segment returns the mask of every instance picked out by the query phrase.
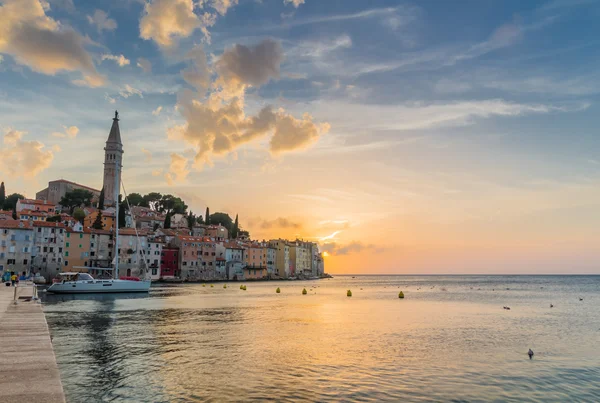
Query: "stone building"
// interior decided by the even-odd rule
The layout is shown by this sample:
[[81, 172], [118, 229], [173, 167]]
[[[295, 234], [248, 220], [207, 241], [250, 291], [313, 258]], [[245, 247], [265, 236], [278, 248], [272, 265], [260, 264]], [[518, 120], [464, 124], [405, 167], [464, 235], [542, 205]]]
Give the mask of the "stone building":
[[38, 221], [33, 223], [33, 233], [34, 245], [32, 259], [33, 260], [32, 269], [35, 273], [39, 273], [48, 280], [56, 277], [63, 267], [66, 227], [63, 223]]
[[33, 239], [33, 231], [32, 226], [28, 221], [8, 220], [0, 220], [0, 273], [7, 271], [13, 271], [21, 274], [24, 272], [29, 273], [32, 261]]
[[122, 160], [124, 153], [120, 133], [118, 113], [116, 110], [109, 136], [104, 149], [105, 151], [104, 170], [103, 185], [105, 202], [105, 206], [111, 206], [115, 205], [120, 190], [121, 182]]

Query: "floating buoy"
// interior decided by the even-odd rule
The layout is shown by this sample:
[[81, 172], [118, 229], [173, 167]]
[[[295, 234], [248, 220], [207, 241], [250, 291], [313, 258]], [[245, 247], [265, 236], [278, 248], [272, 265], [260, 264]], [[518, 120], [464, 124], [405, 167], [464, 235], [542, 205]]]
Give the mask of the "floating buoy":
[[530, 349], [529, 348], [528, 355], [531, 360], [534, 354], [534, 352]]
[[302, 294], [305, 295], [307, 294], [307, 290], [305, 288], [302, 290]]
[[226, 283], [225, 285], [224, 283], [223, 288], [225, 288], [226, 290], [227, 286]]
[[281, 292], [279, 286], [276, 290], [276, 293], [280, 293]]
[[206, 284], [201, 285], [204, 287], [206, 287]]
[[212, 288], [214, 288], [214, 285], [212, 284], [209, 286]]
[[352, 294], [351, 290], [347, 290], [347, 296], [350, 297], [352, 296]]
[[398, 298], [402, 299], [404, 298], [404, 294], [401, 290], [398, 295]]
[[550, 304], [550, 308], [553, 308], [554, 307], [553, 304]]
[[243, 287], [244, 292], [246, 289], [247, 291], [247, 288], [245, 284]]
[[243, 290], [244, 289], [244, 285], [240, 285], [240, 289]]

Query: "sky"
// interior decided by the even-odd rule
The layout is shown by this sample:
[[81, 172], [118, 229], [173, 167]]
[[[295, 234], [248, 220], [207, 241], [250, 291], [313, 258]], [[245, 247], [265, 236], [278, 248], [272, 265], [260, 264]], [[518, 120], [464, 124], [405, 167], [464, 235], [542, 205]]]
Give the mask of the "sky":
[[183, 198], [195, 213], [223, 211], [240, 217], [240, 223], [255, 239], [298, 238], [318, 242], [326, 257], [326, 271], [333, 273], [479, 274], [600, 273], [600, 95], [600, 1], [590, 0], [501, 1], [281, 0], [0, 0], [0, 179], [6, 183], [7, 193], [19, 192], [31, 198], [51, 180], [63, 178], [96, 188], [102, 187], [103, 151], [115, 110], [119, 111], [124, 153], [123, 182], [128, 192], [167, 192]]

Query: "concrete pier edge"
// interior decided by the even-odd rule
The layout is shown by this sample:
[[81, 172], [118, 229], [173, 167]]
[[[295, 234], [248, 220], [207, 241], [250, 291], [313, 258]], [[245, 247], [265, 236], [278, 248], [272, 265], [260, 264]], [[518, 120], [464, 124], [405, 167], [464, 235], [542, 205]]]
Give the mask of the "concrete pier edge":
[[[0, 401], [4, 403], [19, 403], [26, 402], [49, 403], [65, 403], [66, 401], [45, 315], [40, 303], [19, 299], [17, 305], [13, 303], [14, 287], [7, 287], [2, 283], [0, 287]], [[23, 284], [17, 288], [18, 297], [31, 297], [33, 292], [33, 286], [29, 284]]]

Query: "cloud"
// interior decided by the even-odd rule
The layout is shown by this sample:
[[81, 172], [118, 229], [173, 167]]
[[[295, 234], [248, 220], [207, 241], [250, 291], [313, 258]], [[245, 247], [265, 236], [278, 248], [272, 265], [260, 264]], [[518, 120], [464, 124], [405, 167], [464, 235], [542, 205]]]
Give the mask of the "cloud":
[[3, 140], [4, 146], [0, 146], [0, 155], [3, 155], [0, 159], [0, 171], [7, 174], [12, 177], [23, 177], [27, 179], [35, 177], [50, 166], [53, 160], [54, 156], [53, 150], [47, 149], [44, 144], [38, 141], [23, 141], [22, 138], [27, 133], [9, 129], [5, 133]]
[[263, 220], [260, 224], [260, 229], [282, 228], [286, 228], [299, 229], [303, 226], [299, 223], [294, 222], [286, 218], [280, 217], [273, 220], [267, 221], [269, 220]]
[[144, 148], [142, 148], [142, 152], [145, 156], [146, 157], [145, 161], [148, 162], [150, 162], [152, 159], [152, 153], [148, 150]]
[[209, 70], [206, 54], [201, 46], [196, 46], [186, 55], [186, 59], [192, 61], [190, 66], [181, 72], [182, 76], [186, 82], [196, 88], [199, 93], [203, 93], [207, 90], [211, 83], [210, 68]]
[[87, 21], [88, 19], [89, 24], [94, 25], [100, 34], [104, 30], [111, 31], [117, 29], [117, 24], [115, 20], [108, 17], [104, 11], [100, 10], [95, 10], [93, 16], [87, 16]]
[[154, 40], [160, 47], [168, 47], [173, 45], [175, 37], [189, 37], [201, 24], [200, 20], [194, 12], [194, 5], [192, 0], [155, 0], [147, 3], [144, 8], [144, 13], [140, 22], [140, 37], [147, 40]]
[[300, 5], [305, 3], [305, 0], [284, 0], [284, 5], [292, 4], [295, 8], [298, 8]]
[[157, 116], [161, 113], [162, 109], [162, 106], [158, 106], [153, 112], [152, 110], [152, 114], [155, 116]]
[[270, 40], [266, 40], [254, 46], [237, 45], [228, 49], [214, 62], [216, 77], [211, 83], [211, 68], [207, 64], [206, 57], [201, 47], [196, 47], [189, 56], [193, 62], [193, 66], [183, 71], [184, 78], [198, 90], [197, 94], [188, 89], [178, 93], [177, 108], [185, 120], [184, 124], [168, 128], [167, 135], [170, 140], [183, 140], [196, 148], [194, 167], [200, 170], [205, 164], [212, 165], [213, 156], [224, 156], [244, 144], [271, 135], [270, 152], [274, 154], [305, 148], [329, 130], [329, 124], [314, 124], [311, 116], [306, 114], [300, 119], [296, 119], [281, 108], [276, 110], [270, 105], [265, 106], [253, 116], [246, 116], [244, 100], [246, 89], [251, 86], [258, 87], [279, 76], [280, 63], [284, 59], [280, 44]]
[[132, 87], [128, 84], [127, 84], [120, 90], [119, 95], [120, 95], [124, 98], [129, 98], [130, 96], [137, 95], [141, 98], [143, 98], [143, 95], [141, 91]]
[[272, 79], [279, 79], [280, 69], [280, 65], [283, 60], [283, 51], [280, 43], [270, 39], [267, 39], [254, 46], [248, 46], [237, 44], [226, 50], [216, 62], [216, 68], [219, 78], [216, 83], [224, 89], [226, 93], [232, 96], [237, 96], [245, 90], [246, 86], [253, 86], [257, 87], [265, 84]]
[[137, 66], [141, 68], [145, 73], [149, 73], [152, 71], [152, 67], [151, 62], [144, 58], [138, 58], [137, 61]]
[[164, 176], [167, 181], [168, 185], [173, 186], [177, 182], [183, 182], [187, 176], [190, 172], [189, 168], [188, 159], [181, 155], [176, 153], [171, 153], [171, 162], [168, 171]]
[[108, 93], [105, 93], [105, 97], [104, 95], [105, 100], [111, 104], [112, 104], [116, 103], [116, 99], [111, 97]]
[[34, 71], [48, 75], [52, 75], [62, 71], [80, 71], [84, 79], [76, 80], [76, 84], [96, 87], [102, 85], [105, 80], [96, 70], [91, 57], [83, 47], [90, 40], [83, 37], [73, 29], [64, 27], [58, 22], [45, 14], [48, 8], [48, 3], [40, 0], [5, 0], [0, 8], [0, 52], [12, 55], [16, 62], [29, 67]]
[[52, 136], [59, 138], [69, 138], [73, 139], [77, 136], [79, 132], [79, 128], [77, 126], [73, 126], [67, 127], [68, 126], [63, 126], [63, 127], [65, 131], [63, 132], [54, 132], [53, 131]]
[[321, 244], [319, 248], [321, 252], [326, 252], [330, 255], [347, 255], [361, 252], [367, 250], [377, 253], [380, 253], [384, 248], [379, 248], [372, 244], [365, 244], [361, 242], [357, 241], [353, 241], [348, 244], [344, 245], [340, 245], [334, 242]]
[[[223, 16], [225, 15], [228, 9], [238, 4], [238, 0], [211, 0], [210, 3], [211, 7], [215, 9], [217, 12]], [[297, 1], [299, 0], [294, 0]]]
[[112, 60], [116, 62], [120, 67], [123, 67], [130, 64], [130, 60], [124, 57], [124, 55], [119, 55], [103, 54], [101, 58], [102, 61], [107, 60]]

